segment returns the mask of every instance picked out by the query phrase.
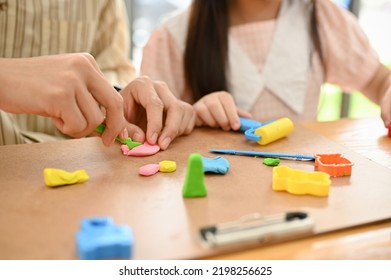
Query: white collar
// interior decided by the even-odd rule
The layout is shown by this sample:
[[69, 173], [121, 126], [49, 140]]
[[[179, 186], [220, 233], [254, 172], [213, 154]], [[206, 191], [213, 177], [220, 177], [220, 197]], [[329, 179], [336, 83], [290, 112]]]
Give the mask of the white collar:
[[[271, 46], [264, 65], [262, 73], [259, 73], [255, 66], [250, 60], [248, 56], [233, 39], [229, 35], [229, 70], [227, 70], [229, 91], [234, 97], [238, 107], [250, 111], [263, 90], [265, 88], [280, 98], [289, 107], [300, 115], [304, 111], [305, 96], [307, 85], [308, 74], [310, 67], [311, 43], [310, 22], [311, 8], [309, 0], [283, 0], [281, 8], [277, 20], [276, 29]], [[173, 17], [169, 18], [164, 24], [170, 31], [180, 47], [182, 52], [184, 52], [188, 21], [189, 9]]]

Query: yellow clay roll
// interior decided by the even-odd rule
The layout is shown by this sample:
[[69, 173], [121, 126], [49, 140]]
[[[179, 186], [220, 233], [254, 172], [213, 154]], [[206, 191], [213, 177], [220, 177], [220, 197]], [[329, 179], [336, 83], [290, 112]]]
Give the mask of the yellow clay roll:
[[282, 118], [268, 124], [264, 126], [262, 126], [256, 129], [254, 133], [262, 137], [261, 138], [257, 143], [261, 145], [265, 145], [272, 142], [284, 137], [291, 133], [294, 127], [293, 122], [288, 118]]

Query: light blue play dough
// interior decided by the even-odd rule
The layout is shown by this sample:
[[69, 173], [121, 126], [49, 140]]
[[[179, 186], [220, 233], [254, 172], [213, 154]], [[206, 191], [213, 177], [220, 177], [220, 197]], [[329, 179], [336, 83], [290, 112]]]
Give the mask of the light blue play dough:
[[230, 165], [228, 160], [223, 157], [219, 156], [212, 158], [202, 157], [203, 163], [204, 172], [206, 173], [208, 172], [212, 173], [225, 174], [228, 172]]

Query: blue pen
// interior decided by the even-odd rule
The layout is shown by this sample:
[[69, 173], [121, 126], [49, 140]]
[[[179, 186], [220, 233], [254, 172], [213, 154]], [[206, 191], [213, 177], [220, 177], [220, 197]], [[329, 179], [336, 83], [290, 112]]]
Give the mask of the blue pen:
[[284, 159], [289, 159], [305, 161], [313, 161], [315, 160], [315, 156], [306, 155], [298, 154], [289, 154], [283, 153], [265, 152], [251, 151], [239, 150], [233, 150], [229, 149], [225, 150], [215, 149], [210, 149], [209, 151], [213, 153], [227, 154], [234, 155], [256, 156], [261, 157], [277, 158]]

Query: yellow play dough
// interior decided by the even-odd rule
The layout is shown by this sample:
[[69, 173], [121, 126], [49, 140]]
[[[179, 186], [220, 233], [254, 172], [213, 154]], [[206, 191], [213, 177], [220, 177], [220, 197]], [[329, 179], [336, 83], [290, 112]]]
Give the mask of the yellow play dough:
[[44, 178], [45, 182], [48, 187], [53, 187], [72, 184], [81, 183], [86, 182], [89, 178], [89, 177], [85, 170], [79, 170], [72, 172], [68, 172], [60, 169], [50, 168], [45, 168], [44, 171]]
[[167, 160], [166, 160], [159, 162], [160, 168], [159, 172], [167, 172], [165, 173], [174, 172], [176, 169], [176, 162]]

